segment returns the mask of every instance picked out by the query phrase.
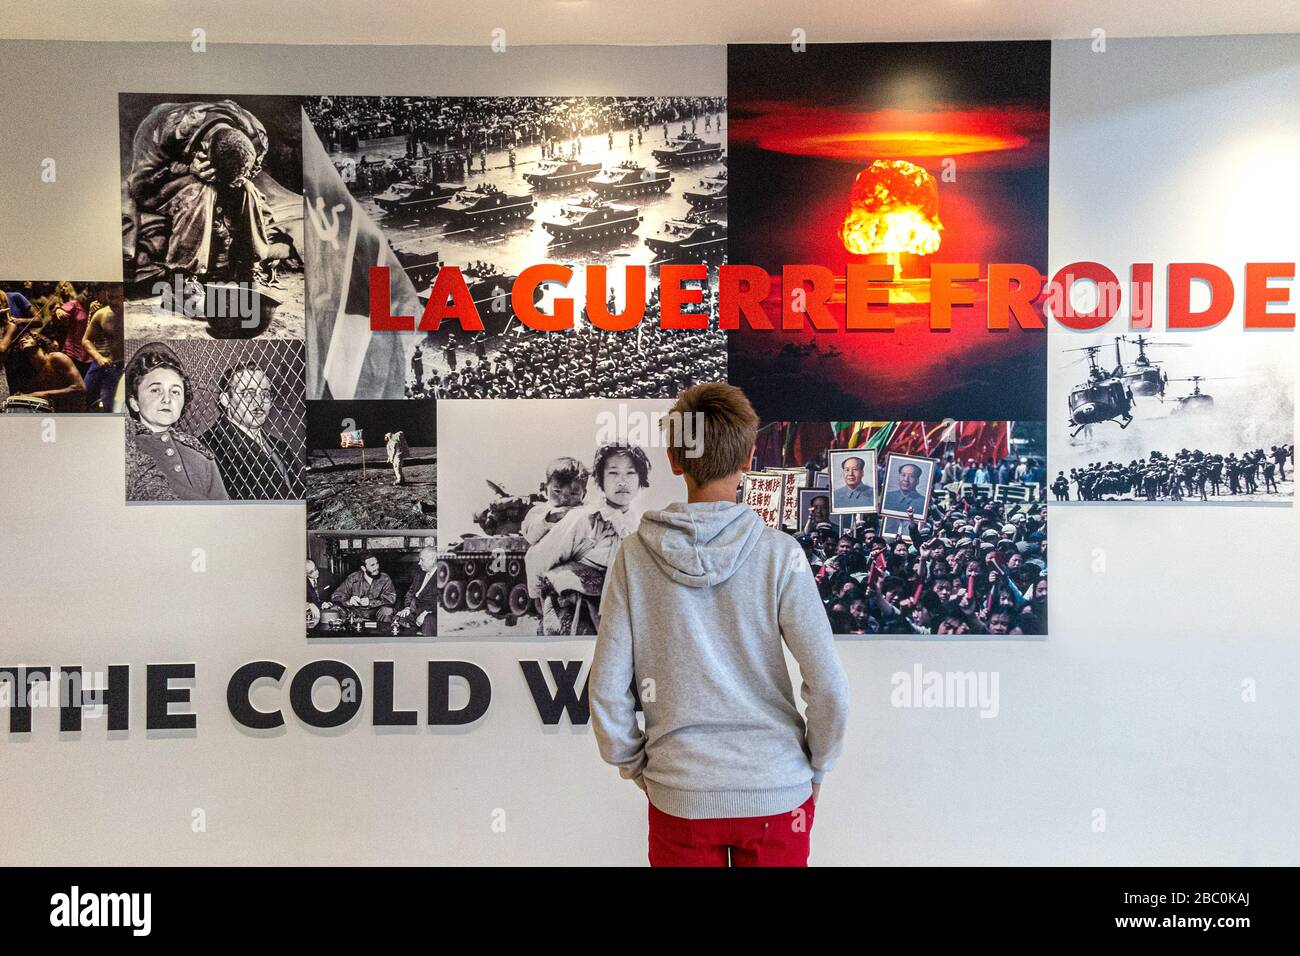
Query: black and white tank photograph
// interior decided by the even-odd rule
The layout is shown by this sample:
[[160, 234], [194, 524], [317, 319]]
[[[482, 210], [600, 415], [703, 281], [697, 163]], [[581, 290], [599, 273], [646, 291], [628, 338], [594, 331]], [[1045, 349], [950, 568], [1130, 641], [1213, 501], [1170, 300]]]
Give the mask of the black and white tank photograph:
[[[726, 337], [716, 329], [663, 333], [659, 328], [658, 267], [662, 264], [724, 262], [727, 240], [726, 97], [399, 97], [318, 96], [306, 99], [305, 113], [332, 170], [308, 163], [309, 196], [335, 196], [340, 182], [355, 205], [344, 214], [373, 224], [392, 254], [383, 258], [404, 273], [403, 289], [392, 302], [421, 315], [442, 266], [458, 266], [485, 328], [467, 333], [454, 320], [433, 331], [356, 340], [362, 350], [376, 349], [367, 369], [355, 376], [330, 375], [335, 337], [316, 330], [322, 370], [333, 398], [521, 398], [670, 397], [693, 383], [726, 377]], [[512, 284], [523, 268], [556, 262], [574, 269], [568, 285], [542, 284], [533, 296], [536, 307], [550, 314], [559, 295], [576, 299], [574, 328], [565, 334], [539, 333], [522, 324], [511, 301]], [[637, 330], [609, 333], [592, 325], [580, 303], [586, 300], [586, 265], [608, 266], [603, 302], [614, 315], [627, 310], [623, 265], [646, 266], [646, 311]], [[349, 255], [345, 243], [321, 244], [322, 261], [308, 266], [333, 277], [345, 271], [332, 263]], [[360, 308], [333, 309], [322, 302], [321, 322], [353, 321]], [[716, 315], [715, 278], [691, 310]], [[369, 296], [363, 283], [339, 281], [327, 285], [348, 291], [349, 301]], [[334, 190], [310, 182], [327, 174], [337, 177]]]
[[1293, 343], [1262, 333], [1243, 334], [1238, 328], [1181, 332], [1125, 332], [1051, 335], [1049, 379], [1050, 487], [1061, 503], [1136, 501], [1144, 502], [1291, 505], [1294, 495], [1295, 381]]
[[595, 635], [605, 573], [622, 539], [635, 530], [644, 511], [662, 508], [681, 497], [685, 486], [671, 472], [658, 423], [671, 406], [669, 401], [558, 400], [545, 403], [522, 401], [439, 400], [437, 432], [445, 466], [440, 469], [438, 493], [439, 539], [440, 635]]

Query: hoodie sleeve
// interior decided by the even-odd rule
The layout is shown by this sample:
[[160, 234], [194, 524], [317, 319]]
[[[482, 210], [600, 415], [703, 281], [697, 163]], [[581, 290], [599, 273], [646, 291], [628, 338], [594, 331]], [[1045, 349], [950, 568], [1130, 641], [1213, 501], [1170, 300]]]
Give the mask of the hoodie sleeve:
[[803, 551], [796, 544], [790, 554], [779, 597], [779, 624], [783, 639], [798, 663], [802, 677], [801, 696], [806, 706], [806, 742], [813, 771], [813, 783], [820, 783], [842, 751], [847, 725], [849, 695], [847, 677], [839, 660], [825, 608]]
[[629, 605], [624, 548], [620, 546], [607, 576], [601, 601], [600, 621], [588, 685], [591, 716], [601, 756], [606, 762], [619, 767], [622, 776], [633, 781], [644, 790], [645, 786], [641, 776], [645, 763], [645, 739], [636, 719], [635, 676], [631, 618]]

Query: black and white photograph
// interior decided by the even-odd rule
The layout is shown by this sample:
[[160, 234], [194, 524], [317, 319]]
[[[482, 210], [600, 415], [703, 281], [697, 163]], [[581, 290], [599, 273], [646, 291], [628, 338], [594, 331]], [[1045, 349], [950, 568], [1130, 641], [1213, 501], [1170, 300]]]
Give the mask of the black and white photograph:
[[927, 513], [938, 463], [932, 459], [916, 456], [891, 453], [886, 455], [880, 513], [905, 518], [911, 515], [920, 516]]
[[1243, 334], [1239, 330], [1215, 328], [1188, 334], [1169, 333], [1053, 336], [1049, 388], [1052, 394], [1051, 487], [1055, 499], [1064, 502], [1145, 502], [1291, 505], [1295, 491], [1294, 439], [1295, 393], [1294, 344], [1263, 332]]
[[126, 337], [130, 339], [245, 338], [303, 338], [304, 326], [303, 206], [300, 99], [294, 96], [119, 93], [119, 112], [124, 278], [126, 285]]
[[117, 388], [124, 366], [123, 295], [122, 284], [67, 281], [0, 280], [0, 414], [114, 413], [121, 411]]
[[306, 583], [306, 629], [308, 638], [384, 638], [435, 635], [438, 623], [437, 546], [435, 536], [408, 529], [400, 531], [333, 532], [309, 532], [307, 536]]
[[875, 513], [879, 507], [877, 488], [877, 458], [875, 450], [855, 449], [828, 452], [828, 472], [830, 483], [832, 513], [839, 514]]
[[438, 401], [438, 439], [442, 462], [438, 483], [439, 584], [441, 588], [440, 635], [595, 635], [604, 576], [620, 540], [635, 530], [644, 511], [661, 508], [686, 496], [683, 481], [672, 475], [657, 424], [672, 404], [664, 400], [606, 401], [596, 400], [514, 401], [442, 400]]
[[[339, 337], [313, 328], [313, 361], [321, 370], [314, 397], [355, 398], [513, 398], [672, 397], [692, 383], [726, 378], [726, 335], [717, 329], [666, 332], [658, 329], [658, 264], [676, 261], [723, 261], [726, 247], [725, 97], [400, 97], [317, 96], [306, 99], [310, 159], [319, 147], [329, 166], [307, 162], [309, 204], [322, 195], [330, 206], [342, 186], [352, 201], [344, 215], [364, 225], [351, 227], [369, 251], [377, 231], [390, 252], [368, 263], [393, 264], [405, 274], [395, 304], [421, 314], [441, 266], [458, 266], [485, 328], [469, 333], [452, 321], [429, 333], [392, 333], [377, 342], [358, 328], [351, 349], [373, 353], [355, 373], [345, 373]], [[565, 264], [575, 271], [567, 287], [544, 283], [533, 297], [538, 308], [550, 314], [556, 296], [585, 299], [586, 264], [608, 265], [605, 305], [616, 315], [626, 310], [627, 296], [621, 265], [648, 267], [646, 316], [635, 330], [619, 333], [597, 329], [580, 308], [568, 333], [541, 333], [522, 325], [509, 298], [514, 279], [525, 267], [545, 262]], [[308, 267], [334, 277], [324, 284], [349, 300], [344, 309], [323, 302], [311, 310], [313, 324], [351, 323], [370, 310], [351, 300], [369, 296], [363, 284], [337, 280], [353, 268], [340, 244], [314, 244]], [[716, 279], [694, 311], [715, 315]]]
[[306, 496], [308, 528], [313, 530], [436, 529], [437, 471], [436, 441], [437, 413], [434, 399], [417, 400], [331, 401], [307, 401], [306, 426], [307, 446]]
[[130, 502], [205, 501], [296, 501], [304, 499], [304, 355], [302, 343], [275, 338], [251, 342], [182, 339], [169, 341], [128, 341], [122, 383], [126, 416], [126, 500]]

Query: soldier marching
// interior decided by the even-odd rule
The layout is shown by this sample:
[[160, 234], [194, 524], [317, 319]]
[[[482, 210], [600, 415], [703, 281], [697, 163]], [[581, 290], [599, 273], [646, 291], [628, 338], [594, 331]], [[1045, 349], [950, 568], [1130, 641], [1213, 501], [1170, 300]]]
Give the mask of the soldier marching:
[[1071, 469], [1069, 479], [1078, 500], [1089, 501], [1129, 499], [1180, 501], [1265, 494], [1282, 494], [1279, 483], [1286, 480], [1288, 463], [1294, 472], [1294, 447], [1293, 443], [1224, 454], [1184, 448], [1171, 457], [1154, 449], [1148, 457], [1130, 461], [1127, 465], [1113, 461], [1091, 463], [1085, 467]]

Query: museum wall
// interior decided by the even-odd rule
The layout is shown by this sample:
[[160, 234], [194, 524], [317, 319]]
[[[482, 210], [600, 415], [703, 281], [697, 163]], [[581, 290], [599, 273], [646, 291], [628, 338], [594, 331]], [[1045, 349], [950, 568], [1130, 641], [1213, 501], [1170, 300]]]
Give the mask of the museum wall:
[[[300, 596], [304, 522], [302, 503], [129, 506], [123, 500], [122, 418], [57, 418], [53, 440], [38, 417], [0, 421], [0, 665], [132, 665], [131, 729], [60, 733], [51, 714], [38, 714], [33, 734], [0, 733], [0, 861], [7, 863], [397, 863], [642, 864], [645, 797], [599, 759], [590, 727], [541, 721], [520, 661], [590, 661], [592, 641], [528, 637], [364, 643], [303, 640]], [[1300, 858], [1294, 793], [1300, 792], [1300, 669], [1295, 652], [1300, 579], [1294, 556], [1300, 520], [1286, 507], [1055, 508], [1050, 637], [1036, 641], [836, 640], [851, 686], [853, 715], [847, 748], [821, 794], [812, 864], [1277, 864]], [[0, 275], [120, 281], [119, 91], [313, 94], [726, 95], [724, 48], [612, 47], [514, 48], [226, 47], [215, 41], [203, 55], [177, 45], [0, 42], [0, 185]], [[1104, 55], [1078, 40], [1051, 44], [1050, 269], [1080, 257], [1118, 264], [1183, 258], [1226, 264], [1296, 252], [1293, 214], [1280, 233], [1266, 219], [1277, 208], [1300, 212], [1297, 188], [1261, 197], [1252, 190], [1252, 168], [1293, 147], [1300, 132], [1293, 93], [1300, 87], [1300, 36], [1111, 40]], [[325, 656], [351, 664], [369, 695], [361, 717], [338, 730], [314, 731], [292, 717], [277, 731], [251, 732], [233, 722], [226, 705], [226, 679], [244, 662], [268, 659], [295, 670]], [[394, 662], [396, 706], [424, 713], [428, 660], [473, 661], [491, 677], [492, 705], [483, 719], [464, 727], [375, 728], [368, 718], [374, 660]], [[997, 712], [897, 707], [894, 675], [915, 670], [996, 674]], [[194, 661], [194, 731], [144, 730], [144, 666]], [[287, 706], [288, 688], [255, 691], [260, 707]], [[1295, 335], [1272, 339], [1295, 375]], [[57, 157], [58, 181], [40, 183], [41, 158]], [[1199, 229], [1207, 210], [1234, 229]]]

